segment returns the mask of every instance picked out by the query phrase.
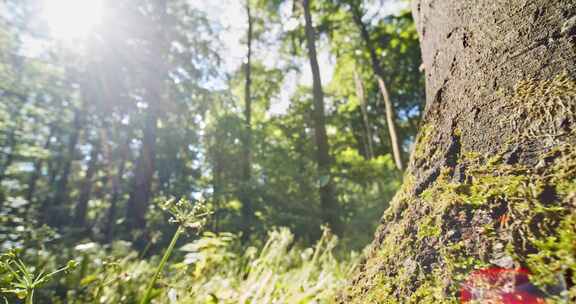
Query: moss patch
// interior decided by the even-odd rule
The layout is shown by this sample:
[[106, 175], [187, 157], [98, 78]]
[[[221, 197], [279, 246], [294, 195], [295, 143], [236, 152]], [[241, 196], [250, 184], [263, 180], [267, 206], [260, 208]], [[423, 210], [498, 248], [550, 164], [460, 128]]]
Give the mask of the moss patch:
[[510, 109], [507, 112], [512, 114], [506, 116], [503, 122], [509, 127], [527, 137], [537, 137], [542, 136], [553, 137], [562, 135], [569, 131], [567, 127], [576, 125], [576, 83], [566, 72], [552, 79], [541, 81], [525, 80], [520, 82], [515, 89], [514, 94], [509, 98], [505, 98], [504, 108]]
[[[406, 193], [398, 193], [396, 204], [418, 204], [425, 213], [414, 217], [406, 213], [397, 224], [389, 227], [384, 238], [372, 252], [365, 265], [363, 284], [355, 284], [349, 292], [355, 295], [353, 303], [394, 303], [402, 293], [411, 295], [411, 303], [450, 303], [456, 300], [459, 285], [472, 270], [493, 265], [499, 257], [510, 256], [514, 267], [528, 267], [534, 274], [534, 280], [549, 283], [570, 273], [576, 273], [576, 236], [574, 207], [576, 168], [576, 152], [571, 150], [571, 146], [566, 145], [542, 156], [549, 159], [555, 157], [552, 162], [542, 167], [530, 168], [520, 165], [507, 165], [497, 158], [486, 159], [476, 158], [463, 160], [468, 169], [465, 182], [455, 182], [450, 179], [450, 169], [445, 169], [433, 185], [412, 201]], [[409, 286], [419, 286], [412, 291]], [[574, 297], [575, 288], [570, 291]], [[428, 257], [435, 254], [439, 255], [432, 258]]]
[[432, 135], [434, 130], [433, 125], [429, 124], [424, 124], [420, 129], [418, 137], [414, 147], [413, 153], [412, 155], [413, 159], [417, 160], [420, 159], [426, 155], [426, 147], [430, 142], [432, 138]]
[[[350, 303], [456, 303], [460, 284], [472, 270], [491, 266], [528, 268], [532, 274], [532, 279], [545, 292], [554, 292], [555, 284], [564, 281], [569, 289], [570, 301], [576, 302], [576, 214], [576, 151], [573, 147], [575, 142], [576, 108], [576, 83], [565, 75], [541, 82], [521, 82], [512, 96], [504, 99], [503, 108], [509, 108], [512, 115], [506, 116], [505, 124], [517, 131], [518, 136], [500, 149], [501, 153], [488, 157], [469, 151], [459, 154], [454, 162], [446, 162], [433, 182], [419, 195], [415, 195], [415, 183], [413, 175], [408, 174], [405, 183], [385, 213], [382, 224], [359, 272], [344, 294], [341, 302]], [[431, 159], [435, 149], [428, 147], [434, 128], [426, 124], [414, 150], [413, 160]], [[546, 142], [525, 158], [530, 162], [512, 161], [507, 157], [509, 150]], [[453, 134], [466, 133], [454, 127]]]

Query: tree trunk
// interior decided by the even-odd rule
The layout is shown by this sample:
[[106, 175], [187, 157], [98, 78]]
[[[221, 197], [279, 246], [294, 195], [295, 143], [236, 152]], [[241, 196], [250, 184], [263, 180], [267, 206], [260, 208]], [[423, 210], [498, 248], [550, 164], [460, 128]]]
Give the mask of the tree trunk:
[[245, 127], [243, 148], [242, 155], [243, 160], [242, 175], [241, 199], [242, 201], [242, 230], [243, 232], [242, 239], [245, 243], [250, 235], [251, 226], [253, 221], [253, 212], [254, 214], [251, 195], [251, 169], [252, 137], [251, 114], [252, 116], [251, 81], [251, 68], [252, 50], [253, 28], [253, 20], [252, 18], [250, 0], [246, 0], [246, 8], [248, 28], [247, 29], [247, 53], [245, 67], [245, 97], [244, 95], [245, 107], [244, 111], [245, 119]]
[[134, 180], [127, 205], [127, 221], [129, 229], [138, 229], [143, 230], [146, 226], [146, 221], [145, 217], [152, 195], [152, 184], [155, 172], [156, 153], [157, 127], [158, 119], [164, 94], [164, 83], [166, 76], [165, 57], [165, 50], [167, 39], [165, 30], [167, 19], [167, 0], [160, 0], [157, 7], [159, 18], [158, 31], [153, 34], [149, 37], [152, 42], [150, 53], [150, 63], [156, 67], [148, 72], [146, 84], [146, 94], [145, 99], [148, 103], [148, 107], [144, 124], [142, 147], [140, 153], [139, 158], [136, 164]]
[[122, 191], [122, 186], [121, 182], [124, 174], [126, 162], [127, 161], [130, 149], [129, 148], [130, 141], [128, 138], [123, 145], [122, 143], [119, 148], [119, 152], [120, 157], [117, 164], [116, 172], [114, 172], [115, 163], [112, 156], [105, 131], [102, 131], [102, 141], [103, 153], [107, 167], [108, 174], [110, 177], [111, 188], [110, 205], [107, 216], [105, 231], [105, 239], [106, 243], [111, 243], [114, 237], [114, 229], [116, 221], [117, 207]]
[[[531, 296], [543, 298], [546, 293], [557, 293], [565, 286], [570, 289], [570, 304], [576, 301], [575, 273], [576, 205], [576, 84], [576, 47], [576, 7], [572, 1], [552, 0], [515, 0], [505, 1], [483, 0], [450, 1], [416, 0], [412, 6], [420, 36], [426, 77], [427, 97], [424, 119], [402, 187], [383, 216], [373, 242], [350, 284], [340, 297], [341, 303], [457, 303], [461, 287], [463, 296], [473, 287], [477, 297], [484, 291], [504, 303], [502, 294], [498, 295], [496, 285], [483, 290], [479, 283], [468, 280], [473, 269], [490, 270], [522, 267], [533, 274], [529, 279], [535, 286], [526, 285]], [[480, 303], [488, 303], [486, 298], [475, 298]], [[511, 295], [521, 295], [517, 290]]]
[[[62, 158], [64, 147], [59, 141], [56, 149], [50, 153], [51, 155], [47, 162], [48, 178], [48, 185], [50, 189], [55, 188], [57, 177], [59, 173], [62, 166], [62, 162], [63, 162]], [[55, 128], [56, 131], [54, 135], [54, 139], [59, 139], [63, 137], [59, 128]]]
[[374, 156], [374, 152], [371, 131], [366, 103], [364, 92], [364, 87], [362, 79], [355, 69], [354, 73], [355, 85], [356, 89], [356, 93], [360, 106], [362, 115], [362, 119], [365, 133], [365, 148], [367, 156], [367, 159], [372, 159]]
[[335, 195], [334, 187], [330, 171], [331, 163], [331, 159], [329, 153], [329, 146], [326, 129], [325, 120], [324, 98], [315, 44], [316, 36], [313, 26], [310, 8], [310, 0], [302, 0], [305, 20], [305, 30], [308, 53], [313, 79], [313, 113], [316, 147], [316, 152], [319, 180], [319, 187], [322, 215], [322, 220], [329, 225], [337, 234], [341, 232], [341, 227], [338, 217], [338, 204]]
[[134, 176], [134, 180], [127, 205], [127, 221], [130, 229], [144, 229], [146, 225], [146, 221], [145, 217], [152, 194], [152, 183], [155, 170], [156, 149], [157, 127], [157, 114], [152, 109], [147, 115], [145, 122], [144, 135], [139, 157], [137, 161]]
[[213, 178], [212, 182], [213, 190], [214, 212], [212, 219], [212, 231], [219, 232], [220, 224], [221, 207], [224, 200], [222, 190], [222, 179], [223, 167], [221, 159], [219, 152], [215, 152], [215, 154], [213, 157]]
[[58, 226], [65, 224], [69, 216], [65, 210], [65, 204], [68, 199], [68, 185], [72, 164], [76, 157], [76, 150], [82, 128], [85, 122], [84, 115], [85, 109], [76, 109], [75, 111], [72, 129], [67, 145], [66, 155], [61, 162], [62, 166], [60, 176], [56, 181], [56, 185], [55, 193], [51, 200], [48, 200], [48, 205], [42, 206], [46, 213], [41, 215], [46, 217], [46, 221], [49, 225]]
[[84, 227], [86, 223], [86, 216], [88, 208], [88, 204], [91, 196], [93, 182], [93, 178], [96, 172], [98, 163], [98, 158], [100, 151], [101, 146], [99, 142], [95, 141], [92, 145], [92, 149], [90, 155], [90, 159], [87, 165], [87, 168], [83, 182], [81, 186], [80, 193], [76, 207], [75, 212], [74, 224], [78, 227]]
[[[26, 200], [29, 202], [28, 207], [29, 208], [34, 197], [36, 190], [37, 183], [42, 173], [43, 159], [39, 159], [34, 162], [34, 169], [32, 173], [28, 182], [28, 188], [26, 192]], [[53, 132], [53, 128], [51, 127], [45, 143], [43, 147], [46, 152], [50, 150], [52, 140]]]
[[382, 68], [380, 60], [376, 52], [365, 24], [363, 23], [361, 9], [358, 4], [353, 4], [352, 7], [353, 19], [361, 33], [362, 40], [364, 41], [364, 45], [370, 56], [372, 68], [377, 80], [379, 88], [385, 108], [386, 116], [386, 121], [390, 138], [390, 142], [396, 166], [400, 171], [404, 171], [404, 167], [402, 159], [402, 151], [399, 138], [397, 134], [397, 129], [395, 117], [396, 116], [394, 107], [390, 99], [384, 78], [384, 72]]

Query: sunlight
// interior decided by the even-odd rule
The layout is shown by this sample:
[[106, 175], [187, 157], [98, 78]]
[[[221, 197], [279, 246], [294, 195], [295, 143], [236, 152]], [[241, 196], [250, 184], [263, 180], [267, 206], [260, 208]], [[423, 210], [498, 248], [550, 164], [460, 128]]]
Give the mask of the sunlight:
[[50, 32], [55, 38], [67, 40], [71, 40], [85, 37], [98, 25], [101, 20], [102, 14], [102, 0], [44, 0], [44, 14], [49, 26]]

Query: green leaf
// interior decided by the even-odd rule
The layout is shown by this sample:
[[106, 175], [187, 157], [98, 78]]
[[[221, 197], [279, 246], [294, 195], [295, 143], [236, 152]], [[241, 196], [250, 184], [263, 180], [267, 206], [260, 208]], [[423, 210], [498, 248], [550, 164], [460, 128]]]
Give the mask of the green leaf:
[[81, 286], [85, 286], [89, 285], [94, 282], [98, 280], [98, 276], [94, 274], [90, 275], [89, 275], [83, 278], [82, 279], [80, 283]]

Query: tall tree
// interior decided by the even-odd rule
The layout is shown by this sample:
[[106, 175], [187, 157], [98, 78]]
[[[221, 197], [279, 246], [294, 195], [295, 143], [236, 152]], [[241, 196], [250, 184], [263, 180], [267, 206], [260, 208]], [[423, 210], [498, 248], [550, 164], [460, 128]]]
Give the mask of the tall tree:
[[363, 15], [361, 5], [361, 3], [357, 1], [351, 1], [351, 8], [354, 21], [360, 31], [364, 45], [370, 56], [372, 69], [377, 79], [378, 84], [382, 97], [386, 113], [386, 121], [391, 145], [394, 158], [397, 168], [402, 171], [404, 167], [402, 159], [402, 151], [398, 135], [397, 128], [395, 109], [390, 97], [386, 83], [384, 80], [384, 71], [367, 28], [362, 19]]
[[311, 9], [311, 0], [302, 0], [302, 7], [304, 12], [306, 44], [308, 51], [308, 57], [312, 73], [313, 87], [313, 115], [316, 146], [316, 155], [319, 179], [319, 188], [323, 221], [329, 224], [334, 231], [339, 233], [341, 229], [338, 216], [338, 204], [331, 175], [331, 163], [330, 152], [326, 128], [324, 97], [316, 48], [316, 34], [312, 20]]
[[243, 160], [242, 175], [243, 180], [241, 197], [242, 201], [243, 239], [246, 241], [249, 236], [254, 211], [253, 209], [251, 195], [251, 170], [252, 164], [251, 160], [252, 148], [252, 97], [251, 93], [252, 79], [252, 74], [253, 30], [253, 21], [252, 10], [250, 0], [246, 0], [245, 4], [247, 23], [246, 50], [247, 50], [245, 66], [245, 75], [244, 98], [245, 106], [244, 110], [245, 128], [242, 156]]
[[[151, 102], [145, 117], [142, 143], [139, 156], [134, 171], [134, 180], [131, 189], [129, 199], [127, 205], [127, 221], [130, 229], [144, 229], [146, 225], [146, 221], [145, 217], [152, 194], [152, 183], [155, 172], [156, 152], [157, 127], [158, 119], [158, 107], [152, 104], [158, 101], [160, 96], [159, 92], [151, 92], [147, 94]], [[161, 89], [156, 85], [150, 84], [154, 86], [147, 89], [154, 91]]]
[[[155, 172], [157, 131], [158, 131], [158, 120], [162, 102], [165, 96], [166, 66], [165, 48], [167, 47], [166, 27], [167, 23], [167, 0], [159, 0], [155, 2], [153, 11], [157, 16], [158, 21], [155, 28], [148, 36], [148, 43], [150, 48], [148, 53], [149, 63], [153, 68], [147, 70], [146, 76], [144, 100], [148, 103], [145, 115], [142, 144], [139, 157], [137, 161], [134, 173], [134, 179], [127, 206], [127, 221], [130, 229], [143, 229], [147, 226], [145, 217], [152, 195], [152, 184]], [[148, 16], [150, 20], [154, 20], [153, 16]]]
[[[575, 269], [573, 244], [576, 228], [576, 154], [573, 147], [576, 142], [576, 49], [574, 45], [576, 8], [572, 1], [553, 0], [513, 1], [471, 0], [432, 1], [418, 0], [413, 2], [413, 11], [420, 36], [426, 79], [427, 100], [424, 122], [413, 153], [403, 186], [385, 213], [370, 249], [348, 288], [341, 297], [341, 303], [394, 302], [431, 302], [452, 303], [457, 301], [458, 291], [470, 272], [481, 267], [513, 268], [524, 267], [531, 272], [530, 280], [542, 289], [535, 295], [539, 297], [559, 286], [566, 286], [571, 290], [563, 296], [576, 300], [576, 286], [561, 281], [573, 282]], [[488, 290], [479, 285], [476, 294], [492, 294], [500, 285]], [[479, 303], [495, 300], [477, 298]]]

